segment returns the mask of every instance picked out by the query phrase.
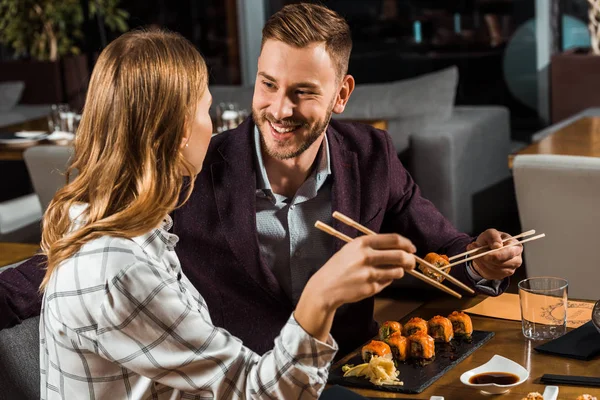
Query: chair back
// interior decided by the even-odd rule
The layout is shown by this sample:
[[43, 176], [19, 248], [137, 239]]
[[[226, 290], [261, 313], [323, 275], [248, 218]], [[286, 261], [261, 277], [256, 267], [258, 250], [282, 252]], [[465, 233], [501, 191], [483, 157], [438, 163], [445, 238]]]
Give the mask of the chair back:
[[514, 158], [513, 170], [517, 201], [522, 230], [534, 229], [539, 233], [546, 233], [546, 238], [525, 244], [524, 257], [528, 276], [556, 276], [565, 278], [569, 281], [568, 294], [572, 299], [600, 300], [600, 261], [596, 255], [600, 242], [598, 231], [600, 224], [600, 158], [556, 155], [521, 155]]
[[68, 146], [50, 145], [41, 145], [28, 148], [23, 155], [34, 189], [39, 198], [44, 213], [57, 190], [66, 184], [66, 178], [64, 174], [69, 164], [72, 153], [72, 147]]

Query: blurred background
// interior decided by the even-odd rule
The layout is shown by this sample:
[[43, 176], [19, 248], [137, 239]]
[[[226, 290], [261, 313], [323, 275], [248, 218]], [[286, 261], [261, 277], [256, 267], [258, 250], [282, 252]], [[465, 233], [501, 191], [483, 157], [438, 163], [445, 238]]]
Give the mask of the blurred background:
[[[389, 82], [413, 77], [454, 65], [459, 68], [459, 82], [456, 94], [456, 104], [497, 104], [509, 107], [511, 118], [511, 135], [516, 139], [527, 140], [531, 134], [552, 120], [548, 111], [538, 104], [538, 61], [548, 63], [551, 54], [575, 47], [589, 47], [588, 0], [381, 0], [322, 0], [321, 2], [344, 16], [350, 24], [354, 42], [350, 68], [358, 83]], [[76, 106], [81, 106], [90, 64], [70, 60], [73, 54], [96, 53], [121, 32], [140, 27], [159, 26], [181, 33], [195, 44], [206, 58], [211, 70], [211, 84], [235, 85], [252, 83], [253, 76], [244, 79], [246, 65], [256, 62], [256, 42], [260, 40], [260, 31], [265, 19], [293, 0], [96, 0], [87, 2], [79, 0], [2, 0], [3, 22], [0, 26], [0, 61], [35, 60], [47, 61], [50, 56], [39, 49], [50, 46], [32, 42], [43, 39], [44, 29], [36, 30], [36, 25], [53, 25], [58, 42], [58, 54], [53, 57], [71, 69], [65, 82], [51, 82], [47, 77], [40, 83], [49, 86], [45, 92], [30, 93], [35, 82], [26, 86], [25, 103], [53, 103], [66, 101]], [[551, 43], [553, 47], [544, 60], [537, 60], [538, 44]], [[536, 24], [538, 20], [547, 26], [545, 37], [536, 35]], [[11, 80], [11, 73], [0, 65], [0, 80]], [[23, 72], [21, 63], [14, 68]], [[39, 13], [30, 11], [39, 7]], [[91, 10], [93, 15], [85, 17]]]
[[[357, 88], [342, 118], [379, 125], [390, 133], [400, 157], [425, 194], [458, 228], [471, 233], [492, 225], [514, 233], [520, 226], [510, 169], [507, 161], [511, 155], [543, 137], [553, 125], [591, 107], [600, 107], [600, 60], [591, 51], [600, 36], [600, 0], [321, 0], [324, 4], [348, 19], [354, 43], [348, 71], [356, 78]], [[85, 97], [89, 76], [99, 52], [119, 34], [136, 28], [161, 27], [180, 33], [198, 47], [209, 65], [215, 133], [236, 126], [250, 109], [262, 28], [268, 18], [292, 0], [0, 0], [0, 136], [28, 130], [65, 131], [74, 135]], [[0, 203], [34, 193], [21, 142], [0, 138], [0, 199]]]

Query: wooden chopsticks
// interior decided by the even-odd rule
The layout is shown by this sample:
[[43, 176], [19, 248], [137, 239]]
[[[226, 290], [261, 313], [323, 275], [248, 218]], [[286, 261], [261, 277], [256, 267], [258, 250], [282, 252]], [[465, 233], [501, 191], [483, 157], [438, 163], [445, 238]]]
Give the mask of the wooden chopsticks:
[[514, 246], [541, 238], [545, 237], [544, 233], [519, 241], [515, 243], [505, 245], [502, 247], [483, 252], [459, 261], [449, 264], [441, 268], [443, 269], [447, 269], [459, 264], [476, 259], [494, 252], [504, 249], [508, 247]]
[[[425, 260], [421, 258], [414, 254], [415, 259], [420, 263], [425, 265], [446, 278], [446, 279], [469, 293], [474, 294], [474, 290], [470, 288], [464, 284], [440, 269]], [[334, 218], [356, 229], [365, 234], [374, 236], [375, 232], [367, 228], [359, 223], [344, 215], [336, 211], [332, 215]]]
[[[418, 262], [426, 266], [440, 275], [445, 277], [449, 281], [468, 292], [473, 294], [475, 291], [445, 272], [444, 270], [465, 262], [470, 261], [508, 247], [535, 240], [546, 236], [544, 234], [540, 234], [520, 241], [516, 243], [509, 244], [497, 249], [492, 249], [461, 260], [440, 268], [437, 267], [416, 255], [413, 255]], [[413, 270], [406, 270], [407, 273], [455, 297], [459, 298], [463, 297], [459, 293], [443, 285], [439, 282], [423, 274]], [[350, 218], [336, 211], [332, 215], [334, 218], [350, 226], [367, 235], [374, 235], [376, 233]], [[346, 242], [352, 241], [352, 238], [338, 231], [332, 227], [317, 220], [315, 227], [325, 232]], [[456, 259], [482, 250], [490, 246], [485, 246], [480, 248], [475, 249], [450, 257], [449, 260]], [[503, 240], [502, 243], [512, 239], [520, 238], [534, 234], [536, 230], [531, 230]]]
[[[459, 298], [463, 297], [459, 293], [443, 285], [439, 282], [414, 270], [406, 270], [407, 273], [455, 297]], [[470, 293], [475, 293], [472, 289], [448, 274], [426, 261], [415, 255], [414, 254], [415, 259], [433, 270], [443, 276], [451, 282]], [[374, 232], [348, 217], [336, 211], [333, 213], [333, 217], [367, 235], [374, 235]], [[318, 220], [315, 227], [346, 242], [349, 242], [353, 239]]]
[[[472, 250], [449, 257], [449, 261], [463, 257], [473, 253], [481, 251], [487, 249], [489, 249], [489, 246], [483, 246]], [[517, 239], [523, 237], [529, 236], [535, 234], [536, 230], [530, 230], [519, 234], [502, 240], [502, 243], [512, 239]]]
[[[408, 273], [413, 276], [457, 298], [463, 297], [455, 291], [445, 286], [440, 284], [439, 282], [413, 270], [404, 270]], [[315, 222], [315, 227], [325, 232], [346, 242], [349, 242], [353, 239], [332, 227], [319, 221]]]

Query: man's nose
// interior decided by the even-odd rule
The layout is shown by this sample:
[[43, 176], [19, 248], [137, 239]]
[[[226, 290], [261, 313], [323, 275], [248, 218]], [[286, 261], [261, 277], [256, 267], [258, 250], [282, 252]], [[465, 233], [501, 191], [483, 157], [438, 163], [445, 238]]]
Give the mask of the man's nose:
[[294, 105], [290, 98], [282, 91], [277, 93], [276, 97], [272, 103], [269, 110], [271, 114], [276, 120], [280, 121], [293, 115]]

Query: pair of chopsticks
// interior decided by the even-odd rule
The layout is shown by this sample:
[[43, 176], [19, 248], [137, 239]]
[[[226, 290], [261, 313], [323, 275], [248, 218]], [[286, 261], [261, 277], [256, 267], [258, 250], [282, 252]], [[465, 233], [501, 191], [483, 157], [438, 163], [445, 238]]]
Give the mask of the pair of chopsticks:
[[[543, 233], [514, 243], [506, 245], [503, 245], [503, 247], [482, 252], [470, 257], [456, 261], [440, 268], [443, 270], [448, 269], [456, 265], [479, 258], [502, 249], [509, 247], [518, 245], [541, 238], [546, 237]], [[479, 248], [473, 249], [469, 251], [450, 257], [449, 260], [454, 260], [479, 251], [484, 250], [490, 246], [485, 246]], [[535, 230], [529, 230], [531, 231], [524, 232], [518, 235], [502, 240], [502, 243], [512, 239], [516, 239], [528, 236], [535, 234]]]
[[[443, 285], [437, 281], [413, 270], [406, 270], [407, 273], [457, 298], [463, 297], [455, 291]], [[444, 277], [457, 286], [470, 293], [475, 293], [472, 289], [448, 274], [421, 258], [415, 255], [413, 255], [418, 262], [425, 265]], [[376, 233], [348, 217], [336, 211], [333, 213], [333, 217], [367, 235], [374, 235]], [[321, 230], [346, 242], [352, 241], [352, 238], [336, 230], [332, 227], [317, 220], [315, 227]]]

